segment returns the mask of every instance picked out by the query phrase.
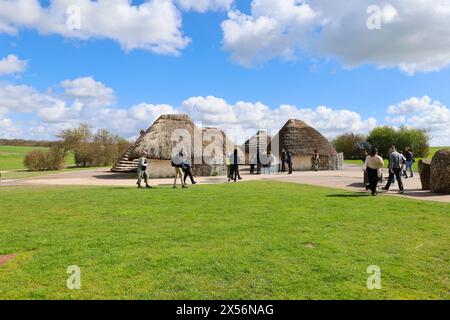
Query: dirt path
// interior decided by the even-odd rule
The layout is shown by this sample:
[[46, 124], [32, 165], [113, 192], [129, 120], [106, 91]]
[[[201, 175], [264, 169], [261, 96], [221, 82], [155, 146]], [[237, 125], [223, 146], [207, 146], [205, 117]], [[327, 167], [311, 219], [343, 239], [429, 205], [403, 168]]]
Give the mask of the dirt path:
[[[26, 179], [1, 182], [5, 186], [115, 186], [134, 187], [136, 182], [133, 174], [127, 174], [113, 173], [105, 169], [94, 169], [81, 171], [67, 172]], [[357, 165], [345, 165], [344, 170], [338, 171], [302, 172], [296, 172], [292, 175], [283, 174], [265, 175], [250, 175], [243, 172], [244, 181], [265, 180], [271, 180], [329, 187], [359, 192], [364, 190], [361, 167]], [[443, 202], [450, 202], [450, 195], [435, 194], [421, 190], [421, 185], [419, 177], [404, 180], [406, 195], [397, 195], [398, 190], [396, 185], [393, 186], [390, 192], [385, 194], [402, 197]], [[201, 184], [206, 184], [225, 183], [227, 180], [223, 177], [200, 177], [196, 180]], [[150, 183], [154, 186], [163, 185], [171, 185], [174, 179], [170, 178], [168, 179], [152, 179]]]

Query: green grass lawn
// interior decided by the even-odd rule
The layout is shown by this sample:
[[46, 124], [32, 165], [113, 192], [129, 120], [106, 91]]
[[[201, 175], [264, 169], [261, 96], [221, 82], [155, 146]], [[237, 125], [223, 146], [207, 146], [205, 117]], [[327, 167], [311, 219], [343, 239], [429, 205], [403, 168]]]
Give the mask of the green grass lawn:
[[[0, 254], [17, 253], [16, 258], [0, 267], [0, 299], [127, 299], [429, 299], [450, 299], [450, 204], [419, 201], [383, 196], [375, 198], [360, 194], [332, 189], [277, 182], [245, 182], [247, 183], [196, 186], [186, 190], [163, 187], [152, 190], [108, 187], [77, 187], [39, 188], [9, 187], [0, 189]], [[382, 273], [382, 290], [367, 290], [367, 267], [371, 265], [379, 265]], [[78, 265], [81, 269], [81, 290], [70, 291], [66, 287], [68, 265]]]
[[[442, 149], [450, 149], [450, 147], [430, 147], [429, 155], [425, 158], [431, 160], [436, 153], [438, 151]], [[363, 164], [361, 160], [346, 160], [343, 162], [350, 164], [357, 164], [362, 166], [362, 164]], [[413, 165], [413, 170], [417, 172], [419, 171], [418, 168], [418, 161], [424, 158], [415, 158], [416, 162]], [[388, 164], [388, 159], [384, 159], [385, 165], [386, 168]]]

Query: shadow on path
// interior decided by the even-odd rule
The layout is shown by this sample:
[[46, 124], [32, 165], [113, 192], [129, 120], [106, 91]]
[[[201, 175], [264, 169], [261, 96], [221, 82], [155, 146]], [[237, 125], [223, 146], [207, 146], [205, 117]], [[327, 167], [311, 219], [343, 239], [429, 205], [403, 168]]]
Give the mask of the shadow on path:
[[372, 196], [368, 193], [361, 193], [357, 194], [336, 194], [328, 195], [325, 197], [338, 198], [353, 198], [364, 197], [368, 197]]

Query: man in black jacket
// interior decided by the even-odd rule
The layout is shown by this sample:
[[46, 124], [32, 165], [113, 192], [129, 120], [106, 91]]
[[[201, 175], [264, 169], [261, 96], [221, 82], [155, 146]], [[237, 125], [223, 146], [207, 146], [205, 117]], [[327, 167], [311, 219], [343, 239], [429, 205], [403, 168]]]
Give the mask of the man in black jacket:
[[237, 179], [242, 180], [239, 170], [239, 162], [238, 151], [239, 150], [235, 149], [233, 154], [231, 157], [231, 169], [230, 176], [228, 180], [229, 181], [234, 180], [234, 182], [237, 182]]
[[288, 166], [289, 171], [288, 174], [292, 174], [293, 172], [293, 157], [292, 153], [288, 150], [286, 153], [286, 158]]
[[286, 153], [285, 149], [282, 149], [280, 159], [281, 157], [281, 165], [280, 172], [286, 172], [286, 166], [285, 168], [286, 162]]
[[410, 172], [410, 176], [412, 179], [414, 175], [413, 172], [413, 163], [415, 162], [414, 159], [413, 153], [411, 149], [411, 148], [408, 147], [406, 150], [405, 159], [406, 157], [406, 173], [409, 168]]
[[188, 175], [190, 179], [192, 184], [194, 185], [198, 183], [194, 180], [194, 179], [192, 171], [192, 168], [190, 163], [187, 159], [183, 159], [183, 168], [182, 168], [184, 172], [184, 182], [186, 186], [187, 184], [186, 182]]

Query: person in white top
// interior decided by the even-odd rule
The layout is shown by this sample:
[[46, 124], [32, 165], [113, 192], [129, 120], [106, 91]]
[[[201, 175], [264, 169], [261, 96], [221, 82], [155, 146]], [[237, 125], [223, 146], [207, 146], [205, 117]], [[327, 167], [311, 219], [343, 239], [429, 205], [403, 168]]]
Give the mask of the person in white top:
[[148, 159], [148, 154], [147, 152], [143, 152], [139, 160], [138, 169], [138, 178], [137, 182], [138, 188], [142, 188], [141, 183], [143, 178], [145, 183], [147, 189], [153, 188], [148, 184], [148, 177], [149, 179], [148, 170], [147, 172], [149, 164]]
[[270, 159], [271, 173], [275, 173], [274, 174], [277, 172], [278, 164], [279, 166], [278, 160], [275, 155], [272, 154], [274, 153], [270, 153]]
[[367, 172], [369, 180], [369, 187], [372, 193], [372, 196], [377, 196], [377, 187], [381, 173], [381, 170], [384, 166], [384, 162], [383, 158], [378, 155], [378, 148], [373, 148], [370, 153], [366, 158], [365, 162], [363, 166], [363, 170]]

